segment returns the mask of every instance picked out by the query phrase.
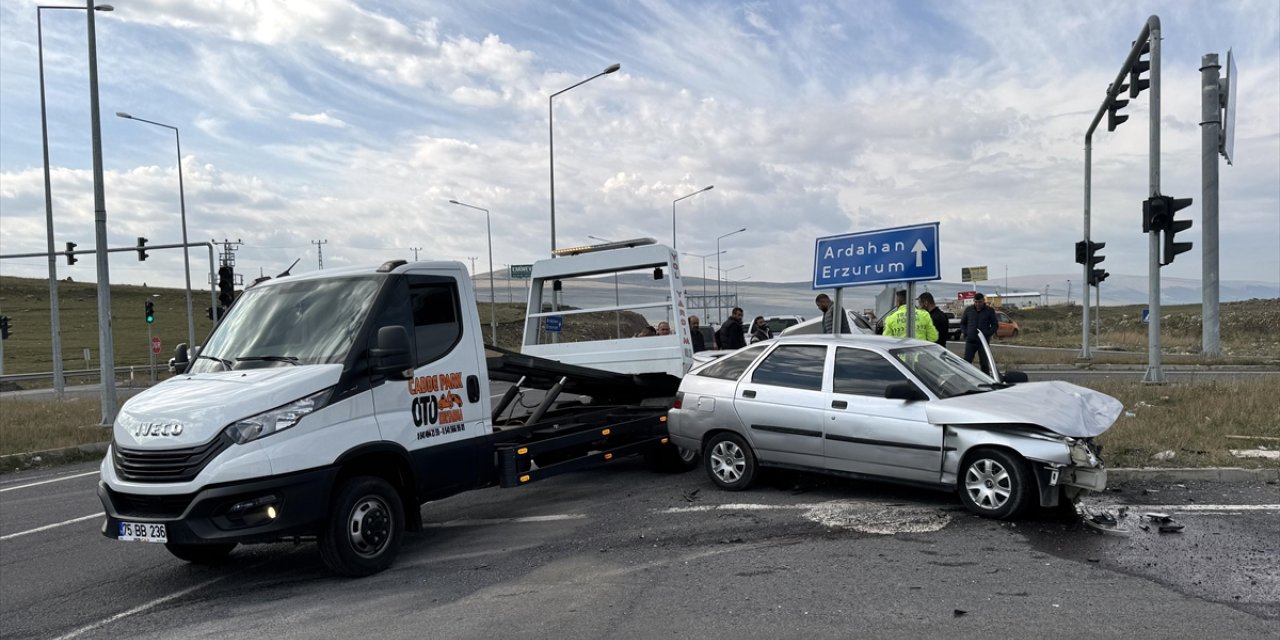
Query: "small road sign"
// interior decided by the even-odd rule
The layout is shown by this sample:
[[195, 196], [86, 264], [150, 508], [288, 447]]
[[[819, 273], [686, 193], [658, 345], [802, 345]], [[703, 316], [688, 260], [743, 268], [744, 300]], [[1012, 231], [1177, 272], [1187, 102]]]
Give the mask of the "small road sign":
[[510, 265], [509, 268], [510, 277], [513, 279], [530, 279], [532, 274], [532, 264], [524, 264], [520, 265]]
[[816, 240], [815, 251], [813, 288], [817, 289], [899, 282], [934, 280], [940, 279], [939, 240], [939, 222], [918, 225], [820, 238]]
[[544, 327], [546, 331], [554, 333], [562, 331], [563, 317], [561, 316], [548, 316], [544, 318]]
[[161, 353], [161, 338], [157, 336], [151, 338], [151, 352], [157, 355]]

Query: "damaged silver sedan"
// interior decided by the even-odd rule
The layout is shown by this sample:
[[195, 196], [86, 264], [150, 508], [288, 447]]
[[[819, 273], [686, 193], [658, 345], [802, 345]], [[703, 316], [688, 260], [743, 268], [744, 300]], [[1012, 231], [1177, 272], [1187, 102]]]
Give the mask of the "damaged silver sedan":
[[1025, 375], [989, 376], [940, 346], [922, 341], [876, 336], [788, 336], [754, 345], [691, 370], [684, 378], [668, 421], [672, 440], [685, 449], [701, 452], [707, 476], [720, 488], [733, 491], [750, 488], [761, 467], [777, 467], [905, 483], [957, 492], [965, 507], [981, 516], [1003, 519], [1015, 517], [1030, 505], [1053, 506], [1106, 487], [1106, 471], [1093, 438], [1110, 428], [1123, 408], [1118, 399], [1062, 381], [1027, 383]]

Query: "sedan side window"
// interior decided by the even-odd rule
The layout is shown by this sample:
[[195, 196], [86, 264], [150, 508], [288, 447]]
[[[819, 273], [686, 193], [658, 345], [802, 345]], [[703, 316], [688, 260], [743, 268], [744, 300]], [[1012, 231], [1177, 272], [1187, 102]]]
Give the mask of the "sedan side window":
[[697, 372], [697, 375], [736, 381], [761, 352], [765, 348], [763, 345], [746, 349], [720, 359]]
[[881, 398], [885, 397], [885, 389], [889, 384], [909, 381], [894, 365], [879, 354], [865, 350], [840, 347], [836, 353], [833, 387], [834, 393], [868, 396]]
[[819, 391], [822, 387], [822, 379], [827, 347], [814, 345], [784, 345], [778, 347], [763, 360], [753, 373], [751, 383]]

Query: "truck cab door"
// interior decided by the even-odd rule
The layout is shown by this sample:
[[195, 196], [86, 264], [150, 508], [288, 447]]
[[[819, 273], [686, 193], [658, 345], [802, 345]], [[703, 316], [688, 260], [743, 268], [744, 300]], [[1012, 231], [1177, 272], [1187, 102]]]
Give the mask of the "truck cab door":
[[[398, 444], [409, 452], [420, 496], [444, 495], [475, 486], [480, 468], [492, 468], [491, 455], [485, 447], [490, 428], [488, 418], [489, 393], [481, 381], [487, 380], [478, 323], [466, 321], [475, 316], [474, 303], [461, 288], [460, 281], [466, 274], [408, 274], [394, 284], [378, 322], [380, 326], [399, 325], [408, 329], [412, 354], [413, 374], [409, 380], [372, 380], [376, 417], [383, 440]], [[376, 340], [376, 327], [371, 339]]]

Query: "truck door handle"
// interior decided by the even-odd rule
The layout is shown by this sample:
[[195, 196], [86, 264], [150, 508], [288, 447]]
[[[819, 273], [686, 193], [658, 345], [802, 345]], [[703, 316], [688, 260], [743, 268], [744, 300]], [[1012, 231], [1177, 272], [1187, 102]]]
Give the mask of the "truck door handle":
[[466, 382], [468, 398], [469, 402], [474, 403], [479, 402], [480, 398], [480, 385], [478, 376], [474, 375], [467, 376]]
[[847, 409], [848, 405], [847, 401], [839, 400], [833, 400], [831, 403], [831, 407], [837, 409]]
[[744, 390], [741, 395], [746, 398], [755, 398], [757, 393], [753, 390]]

